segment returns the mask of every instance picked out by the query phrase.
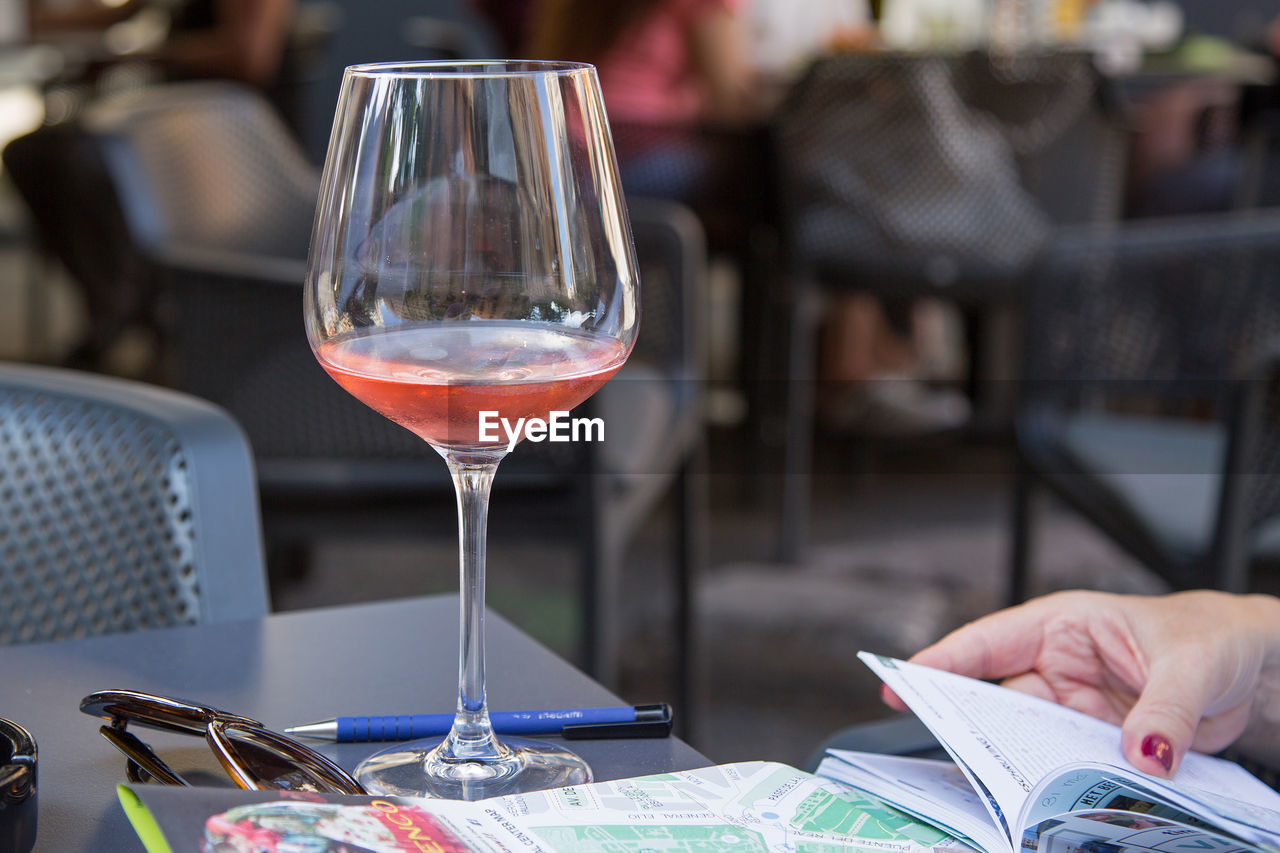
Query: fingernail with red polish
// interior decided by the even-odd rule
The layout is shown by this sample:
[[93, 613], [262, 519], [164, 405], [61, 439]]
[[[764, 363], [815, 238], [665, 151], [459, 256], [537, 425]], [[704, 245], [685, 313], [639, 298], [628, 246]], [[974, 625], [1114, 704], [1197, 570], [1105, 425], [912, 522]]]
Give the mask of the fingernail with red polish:
[[1142, 742], [1141, 747], [1142, 754], [1157, 761], [1168, 771], [1172, 769], [1173, 759], [1173, 751], [1172, 746], [1168, 739], [1161, 735], [1152, 734], [1145, 737]]

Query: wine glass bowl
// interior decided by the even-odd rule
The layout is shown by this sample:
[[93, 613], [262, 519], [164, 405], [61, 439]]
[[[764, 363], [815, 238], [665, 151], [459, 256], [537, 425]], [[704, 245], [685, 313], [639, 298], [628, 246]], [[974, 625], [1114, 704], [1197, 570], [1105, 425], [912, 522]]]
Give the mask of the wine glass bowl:
[[635, 256], [596, 75], [591, 65], [528, 62], [372, 64], [346, 69], [322, 179], [306, 279], [304, 312], [308, 338], [322, 367], [354, 397], [420, 436], [446, 459], [458, 494], [460, 542], [460, 690], [454, 729], [439, 745], [410, 744], [375, 755], [356, 772], [365, 785], [382, 793], [473, 798], [589, 781], [591, 772], [573, 753], [548, 742], [502, 744], [494, 737], [485, 704], [483, 606], [488, 491], [498, 463], [523, 434], [520, 424], [571, 410], [605, 384], [627, 360], [638, 330], [639, 310]]

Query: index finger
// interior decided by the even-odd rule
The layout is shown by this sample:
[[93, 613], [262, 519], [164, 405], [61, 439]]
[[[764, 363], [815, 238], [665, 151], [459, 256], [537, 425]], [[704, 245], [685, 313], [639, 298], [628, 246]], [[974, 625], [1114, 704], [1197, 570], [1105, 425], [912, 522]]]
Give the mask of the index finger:
[[1052, 605], [1046, 605], [1043, 598], [990, 614], [954, 631], [912, 657], [911, 662], [979, 679], [1002, 679], [1022, 674], [1033, 669], [1040, 650], [1044, 624], [1051, 611]]
[[[1038, 600], [987, 615], [956, 630], [912, 656], [910, 662], [980, 679], [1002, 679], [1023, 674], [1032, 670], [1040, 648], [1044, 619], [1048, 615], [1044, 605]], [[880, 685], [881, 700], [897, 711], [907, 711], [907, 705], [886, 685]]]

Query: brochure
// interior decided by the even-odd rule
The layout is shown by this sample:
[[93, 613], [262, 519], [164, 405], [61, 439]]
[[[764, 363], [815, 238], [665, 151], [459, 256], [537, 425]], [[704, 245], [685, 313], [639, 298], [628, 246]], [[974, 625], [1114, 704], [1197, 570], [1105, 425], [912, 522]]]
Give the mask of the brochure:
[[401, 851], [524, 853], [646, 853], [650, 851], [725, 851], [733, 853], [866, 851], [870, 853], [962, 853], [967, 849], [946, 833], [839, 782], [825, 780], [778, 763], [748, 762], [471, 802], [167, 787], [151, 785], [120, 786], [121, 801], [149, 853], [184, 851], [215, 853], [394, 853]]

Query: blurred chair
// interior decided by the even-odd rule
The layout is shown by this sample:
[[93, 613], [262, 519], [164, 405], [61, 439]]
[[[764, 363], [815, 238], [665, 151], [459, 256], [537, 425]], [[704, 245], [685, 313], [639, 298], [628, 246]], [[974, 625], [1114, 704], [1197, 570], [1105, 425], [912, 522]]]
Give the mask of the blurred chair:
[[[270, 109], [252, 92], [235, 86], [204, 84], [167, 87], [99, 105], [90, 117], [121, 196], [135, 251], [162, 275], [172, 323], [173, 353], [179, 387], [224, 405], [249, 433], [255, 450], [268, 544], [276, 551], [351, 532], [391, 536], [453, 535], [455, 522], [453, 490], [442, 464], [421, 440], [354, 400], [325, 374], [311, 353], [302, 324], [301, 293], [318, 177]], [[624, 547], [673, 485], [681, 497], [678, 575], [681, 632], [687, 633], [689, 584], [694, 576], [705, 513], [696, 478], [689, 476], [701, 445], [702, 309], [705, 299], [703, 236], [695, 219], [675, 203], [634, 201], [630, 210], [641, 269], [644, 330], [631, 361], [590, 403], [608, 426], [604, 444], [524, 444], [504, 462], [496, 480], [491, 531], [532, 533], [549, 542], [562, 531], [582, 557], [582, 657], [593, 674], [610, 684], [617, 680], [621, 610], [618, 588]]]
[[864, 291], [898, 304], [922, 297], [939, 297], [960, 307], [967, 324], [971, 394], [983, 378], [984, 321], [993, 309], [1018, 304], [1021, 277], [1059, 223], [1114, 219], [1120, 210], [1122, 135], [1108, 116], [1099, 80], [1087, 56], [1075, 54], [1001, 58], [978, 54], [959, 57], [843, 54], [819, 59], [790, 91], [775, 114], [773, 130], [785, 273], [771, 295], [776, 319], [768, 362], [786, 367], [767, 384], [782, 389], [781, 422], [766, 426], [766, 432], [783, 435], [784, 475], [780, 557], [795, 560], [806, 538], [815, 404], [817, 332], [828, 295]]
[[595, 551], [584, 574], [588, 602], [586, 631], [589, 669], [608, 684], [616, 684], [622, 657], [620, 619], [625, 610], [621, 596], [623, 559], [627, 543], [667, 494], [673, 496], [675, 564], [674, 656], [679, 701], [684, 713], [683, 734], [689, 738], [697, 664], [693, 630], [695, 586], [706, 569], [709, 525], [704, 417], [708, 334], [706, 241], [699, 219], [682, 204], [665, 200], [632, 198], [628, 205], [641, 282], [642, 331], [627, 365], [595, 396], [596, 410], [612, 432], [603, 444], [584, 444], [585, 451], [598, 455], [591, 465], [601, 476], [594, 477]]
[[280, 112], [293, 133], [301, 135], [307, 123], [306, 110], [309, 90], [322, 79], [324, 66], [332, 51], [334, 42], [343, 25], [343, 6], [336, 0], [302, 0], [297, 5], [276, 81], [269, 88], [267, 94]]
[[0, 635], [0, 644], [34, 642], [141, 629], [255, 618], [268, 610], [257, 499], [251, 457], [244, 434], [224, 411], [202, 400], [162, 388], [65, 370], [0, 364]]
[[[1235, 202], [1236, 208], [1258, 208], [1280, 206], [1280, 105], [1268, 105], [1251, 116], [1242, 133], [1241, 160]], [[1273, 95], [1273, 100], [1280, 100], [1280, 95]]]
[[28, 210], [35, 249], [33, 264], [38, 268], [29, 287], [33, 301], [28, 310], [30, 327], [35, 330], [47, 329], [49, 302], [43, 290], [47, 285], [42, 272], [54, 260], [66, 270], [83, 300], [87, 323], [66, 363], [72, 367], [97, 368], [105, 355], [127, 331], [142, 330], [154, 336], [158, 327], [153, 312], [154, 282], [128, 248], [127, 230], [99, 153], [75, 121], [43, 127], [10, 142], [3, 149], [4, 169]]
[[1022, 184], [1055, 227], [1118, 221], [1123, 212], [1129, 128], [1126, 108], [1119, 93], [1095, 69], [1091, 55], [1082, 53], [1016, 54], [1005, 57], [975, 52], [958, 59], [953, 81], [964, 104], [993, 119], [1014, 154]]
[[1250, 589], [1250, 567], [1280, 557], [1280, 435], [1274, 371], [1280, 349], [1280, 211], [1141, 221], [1120, 228], [1086, 229], [1059, 240], [1029, 282], [1024, 363], [1016, 420], [1019, 467], [1015, 495], [1009, 600], [1024, 600], [1029, 590], [1030, 492], [1041, 484], [1176, 589], [1204, 587], [1240, 592]]

